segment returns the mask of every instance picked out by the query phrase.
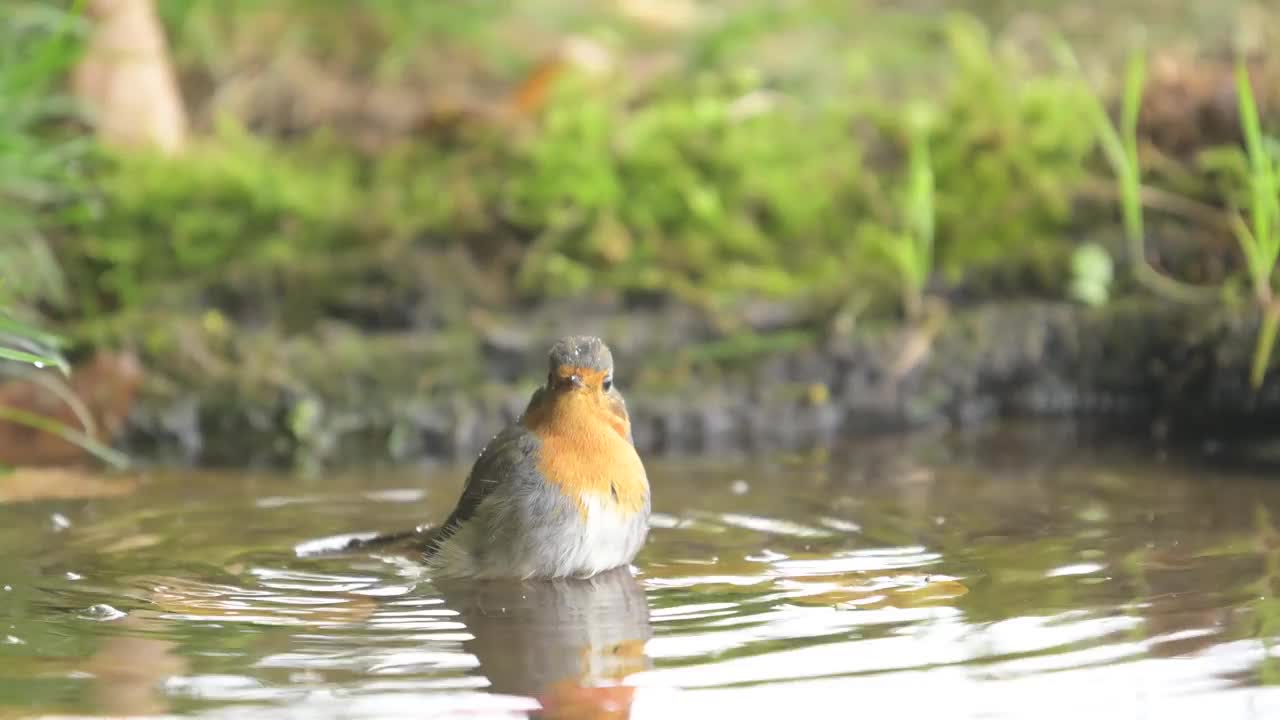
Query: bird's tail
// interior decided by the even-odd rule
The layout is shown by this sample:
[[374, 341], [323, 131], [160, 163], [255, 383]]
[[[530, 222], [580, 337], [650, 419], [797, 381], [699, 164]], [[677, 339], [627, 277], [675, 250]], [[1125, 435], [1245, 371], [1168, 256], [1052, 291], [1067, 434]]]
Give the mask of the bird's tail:
[[309, 541], [295, 546], [295, 553], [299, 556], [311, 556], [337, 554], [378, 548], [425, 535], [427, 528], [418, 527], [413, 529], [387, 533], [381, 533], [366, 535], [347, 535], [335, 536]]

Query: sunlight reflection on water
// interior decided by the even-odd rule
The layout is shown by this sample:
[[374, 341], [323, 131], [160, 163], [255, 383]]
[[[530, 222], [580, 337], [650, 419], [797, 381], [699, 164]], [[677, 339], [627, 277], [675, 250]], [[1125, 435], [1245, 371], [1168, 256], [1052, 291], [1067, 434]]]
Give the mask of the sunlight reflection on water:
[[[910, 473], [909, 487], [894, 482], [913, 447], [888, 446], [891, 464], [867, 448], [808, 467], [825, 480], [805, 490], [790, 484], [786, 464], [653, 463], [657, 515], [635, 572], [609, 573], [588, 583], [474, 586], [435, 583], [401, 558], [361, 555], [296, 557], [291, 545], [328, 534], [410, 526], [448, 511], [459, 477], [424, 492], [401, 474], [336, 476], [322, 495], [273, 478], [271, 502], [252, 497], [259, 484], [224, 476], [195, 484], [186, 476], [152, 477], [146, 494], [0, 507], [0, 538], [15, 549], [4, 563], [0, 658], [0, 714], [16, 703], [46, 713], [182, 714], [209, 717], [522, 717], [542, 705], [555, 717], [685, 717], [715, 715], [849, 717], [883, 706], [909, 718], [931, 712], [966, 718], [1038, 717], [1264, 717], [1280, 708], [1264, 640], [1280, 632], [1270, 574], [1280, 533], [1259, 524], [1259, 509], [1280, 507], [1280, 489], [1260, 477], [1207, 475], [1128, 454], [1063, 450], [1057, 455], [1003, 440], [995, 472], [988, 447], [933, 447], [928, 473]], [[111, 616], [85, 614], [97, 606], [115, 609]]]

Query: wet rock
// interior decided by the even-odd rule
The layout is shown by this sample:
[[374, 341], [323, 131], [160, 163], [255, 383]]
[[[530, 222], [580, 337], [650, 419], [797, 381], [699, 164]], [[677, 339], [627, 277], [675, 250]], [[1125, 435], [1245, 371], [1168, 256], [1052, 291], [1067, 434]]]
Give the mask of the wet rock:
[[197, 464], [203, 450], [203, 433], [200, 426], [200, 400], [192, 395], [185, 395], [171, 402], [160, 400], [138, 403], [130, 418], [130, 429], [124, 451], [132, 455], [148, 457], [154, 460], [169, 460], [184, 464]]
[[649, 449], [657, 447], [660, 429], [657, 421], [653, 415], [644, 412], [636, 413], [633, 409], [632, 426], [632, 433], [634, 441], [637, 447]]
[[718, 402], [703, 405], [697, 409], [697, 434], [693, 441], [699, 452], [737, 449], [741, 446], [740, 425], [734, 415], [733, 409], [722, 399]]
[[[648, 455], [798, 447], [837, 442], [847, 435], [947, 427], [972, 427], [1006, 417], [1131, 418], [1172, 428], [1204, 428], [1228, 421], [1257, 429], [1280, 419], [1280, 384], [1274, 372], [1261, 392], [1253, 393], [1246, 382], [1257, 321], [1225, 309], [1212, 313], [1153, 302], [1117, 303], [1100, 311], [1059, 302], [988, 304], [954, 311], [905, 366], [902, 349], [922, 338], [913, 328], [869, 328], [838, 339], [774, 347], [742, 357], [691, 361], [699, 341], [679, 342], [680, 332], [711, 333], [661, 308], [610, 321], [605, 311], [566, 315], [565, 306], [545, 306], [524, 324], [495, 323], [472, 335], [361, 335], [353, 330], [284, 342], [268, 359], [219, 379], [184, 373], [156, 358], [157, 373], [169, 373], [169, 393], [147, 393], [128, 418], [128, 447], [197, 464], [248, 465], [348, 464], [380, 460], [470, 462], [495, 433], [518, 417], [544, 372], [544, 346], [559, 332], [600, 332], [613, 344], [637, 446]], [[289, 369], [272, 383], [248, 378], [258, 366]], [[268, 337], [254, 340], [255, 345], [274, 346]]]
[[495, 380], [508, 383], [517, 382], [530, 373], [546, 349], [541, 346], [547, 343], [529, 328], [512, 325], [502, 325], [488, 328], [483, 331], [480, 344], [483, 356]]
[[457, 447], [454, 418], [443, 407], [423, 405], [411, 409], [403, 419], [407, 422], [407, 439], [404, 454], [408, 457], [451, 458], [456, 455]]
[[84, 609], [76, 615], [82, 619], [101, 622], [108, 622], [123, 619], [128, 614], [107, 604], [95, 604]]

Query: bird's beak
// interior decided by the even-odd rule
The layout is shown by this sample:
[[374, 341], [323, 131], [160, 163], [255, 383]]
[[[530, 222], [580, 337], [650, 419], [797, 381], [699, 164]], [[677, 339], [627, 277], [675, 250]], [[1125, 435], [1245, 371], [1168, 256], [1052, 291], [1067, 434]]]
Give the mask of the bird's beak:
[[576, 388], [580, 388], [585, 387], [581, 376], [577, 374], [569, 375], [568, 381]]

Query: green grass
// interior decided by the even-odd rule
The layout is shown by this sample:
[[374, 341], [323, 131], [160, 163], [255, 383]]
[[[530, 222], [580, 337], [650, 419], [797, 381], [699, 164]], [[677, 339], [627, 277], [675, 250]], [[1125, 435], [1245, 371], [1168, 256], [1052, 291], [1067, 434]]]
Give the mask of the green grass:
[[[1058, 294], [1100, 305], [1118, 291], [1100, 245], [1080, 245], [1078, 229], [1111, 221], [1079, 214], [1080, 190], [1104, 162], [1113, 172], [1129, 265], [1139, 286], [1176, 302], [1213, 302], [1222, 289], [1191, 286], [1159, 272], [1149, 261], [1138, 122], [1146, 76], [1145, 55], [1134, 53], [1126, 68], [1117, 121], [1084, 79], [1070, 50], [1060, 46], [1060, 67], [1040, 68], [964, 13], [926, 18], [890, 12], [883, 30], [870, 31], [862, 11], [825, 0], [788, 4], [744, 3], [739, 14], [667, 35], [635, 29], [612, 10], [570, 4], [549, 13], [541, 3], [427, 7], [407, 0], [374, 0], [354, 6], [305, 2], [175, 0], [159, 4], [181, 72], [199, 98], [246, 78], [270, 76], [301, 55], [353, 85], [430, 88], [441, 78], [477, 83], [482, 99], [497, 105], [519, 87], [523, 74], [568, 32], [598, 40], [624, 72], [604, 79], [567, 71], [541, 111], [507, 124], [477, 117], [460, 130], [414, 132], [369, 152], [330, 128], [288, 133], [255, 114], [252, 132], [228, 117], [197, 138], [186, 155], [112, 154], [68, 141], [48, 142], [48, 117], [66, 108], [49, 80], [64, 69], [71, 44], [26, 47], [33, 79], [7, 82], [9, 103], [25, 109], [0, 120], [0, 143], [11, 137], [26, 166], [11, 175], [41, 190], [25, 210], [26, 240], [0, 246], [0, 264], [31, 285], [14, 296], [65, 306], [59, 315], [78, 337], [94, 337], [95, 326], [153, 307], [174, 306], [198, 313], [240, 287], [305, 305], [340, 291], [351, 268], [421, 249], [471, 249], [514, 302], [568, 295], [647, 293], [673, 295], [730, 318], [744, 301], [763, 297], [830, 309], [863, 299], [876, 314], [918, 317], [930, 287], [955, 288], [963, 298]], [[1253, 284], [1276, 263], [1271, 239], [1279, 219], [1260, 216], [1255, 198], [1243, 246]], [[640, 68], [656, 54], [672, 66], [640, 81]], [[515, 29], [527, 29], [528, 44], [501, 41]], [[988, 286], [990, 276], [1014, 277], [1012, 286]]]
[[17, 3], [7, 9], [13, 15], [0, 25], [0, 106], [6, 109], [0, 116], [0, 359], [30, 365], [56, 367], [68, 373], [66, 362], [59, 350], [60, 339], [16, 318], [17, 304], [40, 297], [58, 297], [63, 289], [61, 274], [41, 233], [40, 215], [72, 192], [77, 180], [63, 165], [74, 165], [81, 144], [73, 140], [49, 141], [47, 127], [68, 117], [68, 104], [57, 90], [57, 83], [75, 57], [74, 37], [79, 28], [73, 13], [35, 3]]
[[82, 26], [76, 13], [46, 3], [18, 2], [6, 6], [6, 19], [0, 23], [0, 122], [0, 307], [34, 299], [56, 302], [65, 299], [65, 282], [46, 240], [47, 217], [74, 203], [84, 184], [83, 159], [91, 144], [66, 127], [80, 116], [73, 104], [60, 92], [59, 84], [78, 53]]
[[[1241, 61], [1236, 67], [1235, 86], [1246, 158], [1244, 163], [1235, 162], [1236, 148], [1209, 148], [1202, 153], [1210, 165], [1234, 170], [1243, 175], [1250, 220], [1246, 222], [1238, 212], [1232, 216], [1232, 227], [1242, 253], [1245, 270], [1262, 315], [1262, 319], [1249, 372], [1250, 385], [1257, 390], [1264, 381], [1280, 325], [1280, 304], [1275, 295], [1273, 280], [1280, 255], [1280, 185], [1275, 142], [1263, 135], [1258, 109], [1246, 67]], [[1121, 201], [1124, 232], [1136, 280], [1147, 289], [1173, 301], [1202, 304], [1221, 299], [1224, 288], [1188, 285], [1158, 273], [1146, 260], [1142, 170], [1139, 155], [1138, 123], [1146, 71], [1144, 53], [1134, 51], [1126, 67], [1118, 129], [1112, 122], [1100, 97], [1089, 103], [1102, 148], [1114, 172]], [[1079, 72], [1079, 66], [1070, 49], [1060, 42], [1056, 49], [1060, 63]]]
[[39, 368], [50, 367], [56, 368], [64, 374], [69, 374], [70, 369], [60, 349], [63, 342], [61, 338], [9, 317], [0, 308], [0, 360], [8, 360], [35, 366]]
[[[0, 307], [0, 375], [14, 377], [39, 384], [57, 396], [70, 407], [86, 428], [92, 430], [94, 426], [90, 413], [69, 388], [63, 378], [70, 375], [71, 369], [62, 350], [65, 343], [63, 338], [14, 319]], [[0, 405], [0, 421], [21, 425], [58, 436], [74, 444], [110, 466], [123, 469], [129, 465], [130, 459], [124, 454], [105, 445], [89, 433], [79, 431], [59, 421], [18, 408]], [[61, 376], [50, 376], [44, 372], [45, 368], [56, 368]]]
[[1236, 215], [1234, 226], [1254, 292], [1262, 312], [1262, 322], [1251, 367], [1250, 382], [1255, 388], [1260, 387], [1264, 379], [1280, 325], [1280, 304], [1275, 295], [1273, 280], [1280, 255], [1280, 184], [1277, 180], [1277, 160], [1274, 141], [1263, 136], [1256, 102], [1247, 70], [1241, 61], [1236, 70], [1236, 85], [1241, 122], [1249, 164], [1248, 180], [1251, 223], [1247, 224]]
[[[1143, 198], [1143, 169], [1139, 154], [1139, 136], [1138, 127], [1146, 74], [1146, 55], [1140, 50], [1130, 54], [1125, 70], [1118, 127], [1112, 120], [1101, 97], [1093, 94], [1088, 101], [1089, 114], [1103, 152], [1115, 175], [1120, 200], [1124, 232], [1130, 264], [1135, 280], [1145, 288], [1173, 301], [1199, 304], [1213, 302], [1221, 296], [1218, 289], [1187, 284], [1162, 274], [1151, 265], [1147, 256]], [[1080, 66], [1074, 54], [1066, 44], [1059, 41], [1055, 47], [1060, 64], [1079, 73]]]
[[902, 195], [903, 229], [897, 232], [885, 232], [874, 235], [878, 242], [878, 248], [890, 261], [901, 279], [903, 295], [903, 308], [909, 318], [918, 318], [923, 311], [925, 291], [934, 271], [934, 255], [936, 216], [935, 203], [936, 181], [930, 154], [930, 138], [933, 129], [929, 111], [920, 107], [910, 119], [907, 180]]
[[76, 57], [80, 27], [76, 13], [45, 4], [20, 1], [7, 7], [8, 18], [0, 24], [0, 107], [6, 108], [0, 115], [0, 360], [69, 371], [61, 350], [61, 339], [23, 320], [23, 305], [39, 300], [61, 301], [65, 290], [62, 274], [43, 233], [43, 217], [73, 199], [81, 179], [76, 167], [86, 144], [59, 131], [62, 124], [76, 114], [59, 89], [59, 82]]
[[[61, 398], [91, 428], [89, 414], [64, 381], [72, 371], [64, 353], [68, 342], [61, 335], [37, 327], [34, 306], [39, 303], [59, 308], [68, 300], [66, 281], [45, 233], [78, 209], [86, 186], [83, 165], [92, 144], [73, 129], [80, 113], [59, 87], [77, 56], [82, 28], [77, 1], [69, 9], [48, 3], [22, 2], [6, 6], [7, 17], [0, 25], [0, 142], [0, 374], [39, 383]], [[58, 435], [114, 467], [124, 467], [129, 459], [90, 436], [52, 419], [12, 407], [0, 406], [0, 420]]]

